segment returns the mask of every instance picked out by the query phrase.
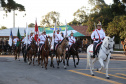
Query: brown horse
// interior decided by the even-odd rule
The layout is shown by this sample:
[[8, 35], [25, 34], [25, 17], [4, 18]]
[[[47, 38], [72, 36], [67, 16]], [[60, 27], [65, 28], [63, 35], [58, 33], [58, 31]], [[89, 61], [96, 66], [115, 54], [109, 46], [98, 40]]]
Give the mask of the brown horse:
[[30, 49], [27, 54], [29, 55], [27, 55], [28, 57], [28, 64], [30, 65], [32, 62], [32, 56], [34, 55], [33, 61], [33, 65], [34, 65], [34, 61], [36, 56], [37, 51], [37, 47], [36, 42], [34, 38], [32, 38], [31, 46]]
[[21, 45], [21, 41], [18, 46], [17, 45], [15, 51], [14, 49], [15, 61], [17, 58], [17, 56], [19, 61], [20, 61], [19, 57], [20, 57]]
[[[59, 66], [60, 61], [61, 63], [60, 58], [63, 59], [64, 69], [66, 69], [65, 63], [66, 51], [66, 46], [68, 46], [68, 37], [65, 37], [59, 45], [57, 46], [56, 53], [57, 67], [58, 69], [59, 67]], [[54, 67], [53, 60], [53, 56], [51, 56], [51, 65], [49, 65]], [[62, 58], [62, 56], [63, 56], [63, 57]], [[57, 60], [57, 58], [58, 58], [58, 59]]]
[[121, 40], [121, 44], [123, 45], [124, 54], [126, 55], [126, 40], [122, 41]]
[[83, 39], [82, 47], [82, 51], [86, 52], [87, 48], [89, 44], [89, 42], [87, 38], [86, 39], [86, 40]]
[[47, 69], [48, 59], [50, 47], [49, 42], [47, 36], [46, 38], [45, 43], [42, 48], [41, 55], [41, 66], [43, 69], [43, 59], [44, 61], [45, 69]]

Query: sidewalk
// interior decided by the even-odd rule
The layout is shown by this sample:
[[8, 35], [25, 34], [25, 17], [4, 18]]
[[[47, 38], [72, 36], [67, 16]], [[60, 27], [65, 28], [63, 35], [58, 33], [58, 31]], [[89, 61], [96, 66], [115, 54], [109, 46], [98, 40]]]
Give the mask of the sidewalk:
[[[113, 51], [111, 55], [111, 59], [118, 60], [126, 60], [126, 55], [122, 53], [124, 53], [124, 51]], [[82, 58], [87, 58], [87, 53], [79, 53], [79, 57]]]

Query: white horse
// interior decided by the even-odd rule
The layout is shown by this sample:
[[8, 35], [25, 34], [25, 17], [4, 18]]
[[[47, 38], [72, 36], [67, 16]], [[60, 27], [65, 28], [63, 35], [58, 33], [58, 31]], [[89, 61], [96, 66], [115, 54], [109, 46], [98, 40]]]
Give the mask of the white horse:
[[105, 66], [106, 72], [106, 78], [109, 79], [108, 72], [108, 66], [110, 59], [111, 53], [113, 50], [114, 41], [114, 37], [112, 38], [111, 38], [107, 36], [106, 36], [104, 40], [103, 41], [103, 42], [99, 51], [100, 52], [96, 54], [99, 56], [95, 56], [97, 57], [91, 59], [91, 57], [93, 54], [93, 44], [89, 45], [87, 49], [87, 68], [90, 67], [90, 71], [92, 76], [94, 76], [94, 74], [92, 70], [94, 69], [94, 64], [98, 59], [99, 63], [100, 61], [101, 67], [102, 68], [96, 69], [100, 71], [104, 68], [104, 62], [106, 62], [106, 68]]

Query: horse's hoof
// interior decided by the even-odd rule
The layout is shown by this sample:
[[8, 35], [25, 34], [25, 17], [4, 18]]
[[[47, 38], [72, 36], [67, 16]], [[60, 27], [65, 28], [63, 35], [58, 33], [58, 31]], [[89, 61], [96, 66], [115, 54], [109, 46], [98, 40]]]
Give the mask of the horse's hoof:
[[91, 75], [94, 76], [94, 74]]
[[57, 68], [59, 69], [59, 65]]
[[97, 70], [98, 71], [99, 71], [98, 67]]
[[78, 65], [78, 63], [75, 64]]
[[77, 67], [75, 66], [74, 66], [75, 68]]
[[65, 69], [67, 69], [65, 65], [64, 68]]
[[107, 77], [105, 78], [109, 79], [111, 78]]

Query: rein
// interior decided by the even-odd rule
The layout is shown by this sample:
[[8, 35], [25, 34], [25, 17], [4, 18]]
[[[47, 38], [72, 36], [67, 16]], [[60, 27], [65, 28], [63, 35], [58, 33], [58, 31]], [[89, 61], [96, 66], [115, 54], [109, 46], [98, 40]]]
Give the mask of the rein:
[[[111, 44], [108, 44], [108, 48], [104, 46], [106, 45], [103, 45], [104, 48], [108, 51], [114, 47], [111, 47], [110, 49], [109, 45]], [[107, 56], [106, 59], [107, 59], [110, 52], [109, 52], [106, 54], [106, 53], [101, 47], [102, 50], [106, 55]], [[112, 42], [114, 41], [109, 41]]]

